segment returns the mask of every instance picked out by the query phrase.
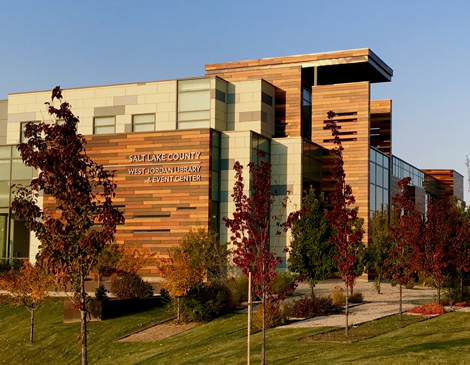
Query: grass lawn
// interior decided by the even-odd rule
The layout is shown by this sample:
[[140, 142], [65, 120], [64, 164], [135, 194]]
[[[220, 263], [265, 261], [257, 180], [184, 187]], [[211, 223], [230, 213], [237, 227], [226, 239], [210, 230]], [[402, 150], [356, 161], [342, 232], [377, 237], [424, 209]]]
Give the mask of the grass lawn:
[[348, 343], [361, 341], [378, 336], [427, 319], [425, 317], [416, 315], [403, 315], [403, 319], [401, 321], [398, 315], [393, 315], [358, 325], [350, 328], [349, 331], [348, 336], [345, 335], [345, 329], [343, 328], [329, 331], [305, 337], [301, 339], [302, 341], [315, 342], [344, 342]]
[[[378, 336], [353, 343], [309, 342], [300, 339], [330, 330], [332, 328], [272, 329], [267, 332], [267, 364], [336, 364], [341, 363], [368, 364], [416, 364], [420, 363], [464, 364], [470, 362], [470, 313], [449, 313], [438, 317], [410, 324]], [[115, 343], [116, 339], [172, 316], [172, 312], [166, 308], [159, 308], [139, 314], [89, 324], [89, 364], [246, 364], [246, 315], [228, 315], [179, 335], [154, 343]], [[5, 305], [0, 308], [0, 363], [17, 364], [80, 364], [80, 350], [77, 345], [80, 324], [62, 324], [62, 303], [56, 299], [48, 299], [48, 306], [39, 310], [37, 314], [35, 344], [28, 343], [29, 313], [23, 308], [14, 309]], [[254, 364], [259, 361], [261, 333], [257, 332], [253, 337], [252, 360]], [[389, 328], [394, 323], [387, 323], [393, 316], [369, 325], [369, 333], [378, 328]]]

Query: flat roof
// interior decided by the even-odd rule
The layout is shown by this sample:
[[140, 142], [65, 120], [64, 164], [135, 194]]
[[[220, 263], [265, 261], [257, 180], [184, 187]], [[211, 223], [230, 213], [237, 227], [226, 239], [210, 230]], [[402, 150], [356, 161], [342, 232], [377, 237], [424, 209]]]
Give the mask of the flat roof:
[[305, 75], [306, 79], [313, 78], [314, 69], [317, 68], [317, 85], [350, 82], [366, 81], [375, 82], [386, 82], [390, 81], [394, 71], [371, 50], [367, 48], [360, 49], [289, 56], [221, 63], [206, 64], [205, 68], [208, 75], [226, 72], [232, 72], [271, 68], [278, 68], [296, 66], [300, 66]]

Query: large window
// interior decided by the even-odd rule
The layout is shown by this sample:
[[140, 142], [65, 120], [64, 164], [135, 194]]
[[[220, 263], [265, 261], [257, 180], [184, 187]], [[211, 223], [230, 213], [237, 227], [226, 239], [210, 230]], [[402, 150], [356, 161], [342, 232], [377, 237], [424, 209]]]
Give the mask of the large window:
[[16, 220], [10, 208], [13, 197], [12, 186], [17, 185], [21, 185], [25, 186], [29, 184], [33, 175], [33, 170], [23, 164], [16, 146], [1, 146], [0, 149], [0, 259], [17, 258], [29, 258], [29, 241], [30, 233], [22, 221]]
[[94, 134], [110, 134], [115, 133], [115, 116], [110, 116], [108, 117], [95, 117], [94, 120]]
[[153, 114], [143, 114], [141, 115], [133, 115], [132, 120], [132, 128], [133, 132], [155, 131], [155, 115]]
[[369, 174], [370, 190], [369, 203], [370, 201], [370, 216], [377, 210], [385, 209], [389, 204], [389, 175], [390, 157], [371, 147], [370, 152], [370, 159], [369, 166], [370, 170]]
[[201, 78], [203, 79], [182, 80], [178, 82], [178, 129], [187, 129], [206, 128], [210, 127], [210, 78]]

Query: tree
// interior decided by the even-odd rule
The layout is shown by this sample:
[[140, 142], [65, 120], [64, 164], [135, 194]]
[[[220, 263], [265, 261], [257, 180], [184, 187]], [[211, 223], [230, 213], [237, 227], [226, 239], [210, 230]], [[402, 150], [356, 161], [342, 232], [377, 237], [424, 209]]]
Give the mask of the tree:
[[377, 274], [376, 281], [376, 288], [379, 295], [380, 293], [380, 286], [386, 261], [389, 255], [391, 249], [389, 216], [388, 209], [382, 209], [373, 213], [370, 223], [370, 240], [367, 248], [366, 249], [366, 266], [369, 268], [374, 268]]
[[318, 281], [327, 279], [331, 276], [335, 269], [335, 264], [333, 258], [335, 254], [335, 245], [330, 240], [332, 233], [332, 229], [328, 221], [323, 193], [317, 196], [314, 189], [310, 187], [303, 199], [301, 215], [299, 219], [293, 223], [292, 230], [292, 234], [291, 249], [289, 257], [289, 267], [291, 271], [296, 272], [304, 276], [311, 286], [312, 292], [315, 285]]
[[[48, 103], [50, 115], [56, 120], [52, 123], [27, 123], [25, 131], [26, 143], [19, 144], [18, 148], [25, 165], [40, 170], [39, 177], [33, 179], [28, 187], [19, 187], [12, 205], [18, 219], [24, 220], [27, 227], [34, 232], [41, 243], [38, 258], [39, 263], [48, 267], [64, 290], [71, 292], [70, 299], [81, 311], [81, 331], [82, 363], [87, 364], [86, 294], [85, 289], [85, 280], [96, 263], [97, 256], [106, 245], [113, 242], [117, 224], [124, 223], [123, 215], [112, 203], [116, 186], [113, 181], [113, 174], [107, 171], [100, 165], [95, 163], [88, 157], [85, 149], [86, 141], [82, 135], [77, 133], [78, 118], [74, 116], [68, 103], [63, 101], [60, 87], [56, 87], [52, 92], [52, 103]], [[54, 199], [55, 204], [51, 207], [45, 205], [43, 209], [38, 202], [39, 193]], [[59, 109], [53, 106], [55, 98], [60, 104]]]
[[[276, 276], [276, 269], [283, 259], [270, 250], [270, 226], [272, 218], [280, 229], [286, 231], [298, 217], [299, 212], [291, 213], [285, 222], [281, 223], [279, 216], [271, 216], [271, 210], [276, 198], [271, 192], [271, 164], [265, 160], [266, 154], [262, 151], [258, 151], [258, 157], [260, 162], [256, 164], [252, 162], [248, 164], [252, 187], [251, 198], [244, 193], [243, 167], [238, 161], [234, 163], [235, 181], [232, 197], [235, 204], [235, 209], [232, 219], [224, 216], [224, 221], [232, 234], [230, 239], [235, 247], [233, 254], [233, 261], [248, 278], [252, 277], [254, 291], [261, 298], [263, 311], [261, 364], [265, 364], [266, 322], [266, 303], [282, 300], [289, 293], [287, 292], [275, 297], [269, 293], [271, 280]], [[249, 303], [248, 334], [248, 364], [249, 362], [251, 320], [251, 308]], [[281, 203], [283, 207], [287, 206], [285, 198]], [[295, 287], [291, 286], [288, 291], [293, 291]], [[249, 286], [249, 295], [251, 295], [251, 290]]]
[[433, 201], [428, 205], [427, 216], [424, 222], [424, 232], [420, 240], [416, 240], [413, 249], [412, 264], [416, 271], [421, 271], [428, 275], [432, 278], [437, 289], [438, 301], [440, 304], [440, 298], [441, 288], [451, 277], [458, 269], [463, 270], [468, 269], [468, 250], [464, 250], [468, 240], [468, 227], [465, 221], [458, 212], [455, 206], [447, 200], [441, 200], [439, 201]]
[[180, 298], [185, 296], [194, 285], [201, 282], [204, 277], [203, 264], [202, 262], [193, 267], [190, 255], [179, 247], [171, 250], [170, 253], [169, 258], [162, 261], [159, 266], [159, 272], [165, 279], [161, 284], [164, 289], [168, 291], [169, 294], [172, 298], [177, 300], [177, 322], [181, 322], [181, 311]]
[[348, 303], [349, 289], [352, 290], [356, 279], [359, 276], [357, 263], [359, 254], [363, 248], [362, 240], [363, 234], [362, 226], [363, 220], [358, 217], [358, 208], [354, 209], [350, 208], [355, 202], [351, 186], [345, 182], [346, 175], [344, 170], [343, 149], [338, 129], [333, 119], [336, 114], [332, 111], [328, 111], [328, 128], [331, 129], [336, 147], [330, 151], [336, 155], [335, 167], [332, 170], [332, 179], [336, 180], [334, 191], [330, 193], [330, 200], [333, 204], [333, 208], [327, 215], [330, 223], [334, 229], [335, 233], [330, 240], [336, 245], [337, 253], [334, 258], [337, 262], [341, 276], [346, 288], [345, 327], [345, 334], [348, 335], [348, 316], [349, 312]]
[[204, 275], [207, 279], [221, 279], [225, 276], [226, 272], [229, 251], [225, 244], [221, 245], [216, 232], [200, 227], [195, 230], [191, 229], [187, 235], [183, 237], [182, 244], [182, 250], [188, 253], [191, 261], [191, 265], [193, 268], [202, 263]]
[[408, 192], [408, 185], [411, 180], [410, 176], [398, 181], [398, 186], [400, 190], [392, 199], [392, 203], [394, 204], [392, 224], [390, 228], [391, 235], [390, 239], [391, 243], [391, 248], [390, 255], [385, 264], [387, 276], [391, 279], [393, 285], [399, 285], [399, 312], [400, 320], [402, 320], [402, 286], [413, 282], [413, 267], [411, 263], [413, 256], [413, 250], [423, 233], [423, 224], [421, 214], [417, 211], [413, 202]]
[[1, 297], [16, 307], [25, 306], [30, 313], [30, 342], [33, 343], [34, 335], [34, 313], [42, 304], [50, 289], [53, 281], [49, 273], [38, 265], [34, 266], [25, 261], [23, 265], [19, 271], [11, 271], [10, 274], [0, 278], [0, 288], [7, 291], [7, 293]]

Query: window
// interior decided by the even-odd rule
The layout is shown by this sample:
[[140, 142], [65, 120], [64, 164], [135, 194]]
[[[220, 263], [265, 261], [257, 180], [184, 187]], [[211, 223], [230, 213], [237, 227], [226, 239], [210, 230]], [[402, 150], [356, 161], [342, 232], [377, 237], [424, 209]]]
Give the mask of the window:
[[178, 129], [207, 128], [210, 126], [210, 79], [206, 78], [201, 79], [183, 80], [178, 82]]
[[141, 115], [134, 115], [132, 121], [132, 128], [133, 132], [155, 131], [155, 115], [153, 114], [143, 114]]
[[115, 116], [111, 116], [113, 117], [95, 117], [94, 120], [94, 134], [108, 134], [115, 133]]
[[[30, 122], [23, 122], [21, 123], [20, 138], [20, 143], [24, 143], [28, 141], [24, 134], [26, 127], [26, 125]], [[32, 123], [40, 123], [37, 121], [32, 121]]]

